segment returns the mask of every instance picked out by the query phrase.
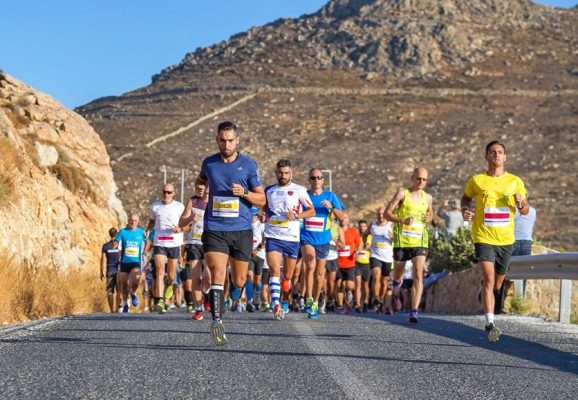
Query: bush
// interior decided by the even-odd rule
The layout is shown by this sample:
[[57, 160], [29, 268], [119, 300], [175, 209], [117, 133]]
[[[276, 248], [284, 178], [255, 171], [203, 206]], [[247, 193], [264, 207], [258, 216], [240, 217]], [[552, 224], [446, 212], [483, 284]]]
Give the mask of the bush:
[[453, 272], [468, 269], [474, 266], [474, 247], [470, 229], [462, 227], [453, 235], [449, 235], [445, 229], [441, 229], [437, 233], [429, 232], [430, 241], [429, 254], [430, 259], [429, 264], [429, 268], [431, 272], [439, 272], [445, 269]]

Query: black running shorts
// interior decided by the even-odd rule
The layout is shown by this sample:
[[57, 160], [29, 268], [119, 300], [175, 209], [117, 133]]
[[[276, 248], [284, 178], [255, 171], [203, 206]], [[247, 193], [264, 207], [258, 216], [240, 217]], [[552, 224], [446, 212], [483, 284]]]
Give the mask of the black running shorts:
[[204, 253], [211, 252], [217, 252], [226, 254], [240, 261], [250, 262], [249, 261], [251, 257], [253, 235], [252, 230], [238, 231], [212, 231], [204, 229], [202, 236], [203, 248]]
[[513, 245], [499, 246], [481, 243], [474, 243], [475, 249], [475, 262], [484, 261], [488, 261], [494, 263], [496, 274], [501, 275], [505, 275], [507, 271], [512, 253], [513, 249]]
[[398, 247], [394, 247], [393, 252], [393, 256], [395, 261], [408, 261], [418, 256], [427, 256], [428, 252], [428, 248], [422, 247], [404, 247], [400, 248]]

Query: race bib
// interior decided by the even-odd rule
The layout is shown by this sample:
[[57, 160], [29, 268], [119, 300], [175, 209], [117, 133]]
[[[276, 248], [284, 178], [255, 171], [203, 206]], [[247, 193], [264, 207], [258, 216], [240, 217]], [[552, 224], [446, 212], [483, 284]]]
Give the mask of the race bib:
[[351, 254], [350, 246], [346, 246], [346, 247], [342, 249], [338, 249], [338, 256], [341, 257], [349, 257]]
[[407, 237], [416, 238], [421, 238], [423, 234], [423, 224], [420, 222], [414, 221], [412, 225], [405, 225], [405, 223], [402, 227], [402, 235]]
[[323, 232], [324, 230], [324, 218], [320, 217], [310, 217], [305, 220], [305, 229], [306, 231], [315, 232]]
[[138, 257], [139, 253], [139, 248], [137, 247], [126, 247], [125, 251], [125, 255], [131, 257]]
[[364, 250], [362, 250], [357, 253], [357, 258], [362, 259], [366, 256], [366, 251]]
[[213, 211], [212, 209], [213, 216], [220, 217], [233, 218], [239, 216], [239, 198], [235, 197], [214, 196], [213, 199]]
[[290, 225], [289, 224], [289, 220], [284, 219], [280, 219], [276, 217], [272, 217], [268, 222], [269, 222], [270, 228], [277, 229], [288, 229]]
[[504, 226], [509, 226], [510, 222], [510, 209], [507, 207], [488, 207], [484, 209], [484, 226], [493, 226], [497, 227]]
[[193, 239], [197, 240], [201, 240], [202, 234], [203, 233], [197, 232], [193, 234]]
[[174, 240], [174, 237], [172, 236], [159, 236], [158, 239], [158, 241], [170, 241]]

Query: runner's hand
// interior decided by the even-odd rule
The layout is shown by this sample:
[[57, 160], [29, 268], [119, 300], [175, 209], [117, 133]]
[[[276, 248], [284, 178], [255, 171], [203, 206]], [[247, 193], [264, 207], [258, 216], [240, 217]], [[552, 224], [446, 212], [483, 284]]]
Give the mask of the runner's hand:
[[464, 221], [471, 221], [475, 214], [474, 212], [471, 208], [467, 207], [462, 207], [462, 214]]
[[333, 208], [331, 202], [327, 200], [323, 200], [321, 203], [323, 206], [329, 209]]
[[514, 194], [514, 198], [516, 207], [519, 209], [521, 209], [523, 206], [523, 197], [519, 194]]
[[237, 196], [241, 196], [245, 194], [245, 188], [241, 185], [237, 183], [233, 183], [231, 186], [231, 188], [233, 195]]

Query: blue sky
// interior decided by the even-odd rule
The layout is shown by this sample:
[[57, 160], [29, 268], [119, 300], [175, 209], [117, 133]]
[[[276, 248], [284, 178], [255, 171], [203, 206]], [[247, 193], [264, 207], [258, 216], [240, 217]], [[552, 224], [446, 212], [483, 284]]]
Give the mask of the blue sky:
[[[0, 40], [0, 69], [59, 100], [67, 107], [73, 108], [103, 96], [116, 95], [150, 84], [150, 77], [166, 67], [178, 63], [187, 52], [227, 39], [232, 35], [256, 25], [262, 25], [282, 17], [295, 17], [317, 11], [327, 0], [164, 0], [29, 0], [25, 1], [6, 1], [1, 7]], [[539, 3], [571, 8], [578, 0], [545, 0]]]

